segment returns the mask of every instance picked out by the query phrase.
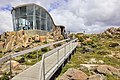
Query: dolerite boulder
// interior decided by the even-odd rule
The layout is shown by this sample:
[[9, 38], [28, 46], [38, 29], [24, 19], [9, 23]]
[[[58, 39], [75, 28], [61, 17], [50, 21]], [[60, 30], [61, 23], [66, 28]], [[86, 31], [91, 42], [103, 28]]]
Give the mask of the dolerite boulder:
[[[11, 59], [11, 64], [12, 70], [20, 70], [20, 63], [16, 61], [12, 60]], [[10, 61], [8, 61], [2, 66], [1, 71], [5, 72], [10, 70]]]
[[3, 49], [4, 47], [4, 42], [0, 41], [0, 49]]
[[87, 46], [85, 46], [84, 46], [82, 51], [81, 49], [81, 53], [92, 52], [93, 52], [95, 51], [91, 48]]
[[58, 79], [61, 80], [86, 80], [88, 77], [85, 73], [81, 71], [74, 68], [70, 68]]
[[36, 35], [35, 38], [35, 42], [40, 42], [39, 37], [39, 35]]
[[108, 65], [101, 65], [97, 67], [97, 71], [100, 73], [104, 74], [117, 75], [119, 77], [120, 77], [120, 73], [119, 69], [116, 68]]
[[53, 31], [47, 33], [47, 37], [48, 39], [52, 39], [55, 40], [55, 41], [64, 39], [63, 35], [61, 35], [62, 33], [61, 32], [61, 28], [59, 26], [55, 26], [55, 29], [54, 27]]
[[45, 42], [46, 40], [46, 36], [40, 36], [39, 39], [40, 42]]
[[102, 34], [108, 36], [110, 38], [120, 38], [120, 28], [116, 28], [112, 27], [113, 28], [110, 28], [103, 32]]
[[105, 76], [100, 74], [94, 74], [96, 75], [92, 75], [87, 78], [87, 80], [107, 80]]
[[[8, 52], [22, 47], [25, 48], [26, 48], [35, 40], [32, 40], [32, 37], [27, 35], [23, 30], [19, 30], [21, 31], [11, 32], [6, 32], [1, 35], [0, 40], [1, 40], [0, 43], [0, 47], [1, 45], [0, 50], [4, 51], [3, 50], [5, 51], [3, 52]], [[39, 36], [38, 39], [39, 41]]]

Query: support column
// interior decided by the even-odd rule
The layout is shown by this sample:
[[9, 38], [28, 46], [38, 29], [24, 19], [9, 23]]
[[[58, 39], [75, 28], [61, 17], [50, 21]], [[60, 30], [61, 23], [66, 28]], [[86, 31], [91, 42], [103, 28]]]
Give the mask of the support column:
[[35, 4], [33, 7], [34, 12], [33, 10], [33, 30], [35, 30], [36, 26], [36, 20], [35, 9]]

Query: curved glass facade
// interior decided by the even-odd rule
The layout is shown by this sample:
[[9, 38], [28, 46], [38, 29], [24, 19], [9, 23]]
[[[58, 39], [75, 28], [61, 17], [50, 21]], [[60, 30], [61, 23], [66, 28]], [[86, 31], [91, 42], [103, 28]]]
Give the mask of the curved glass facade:
[[51, 17], [47, 11], [41, 7], [35, 4], [28, 4], [26, 5], [20, 6], [13, 9], [12, 11], [13, 21], [14, 31], [23, 30], [42, 30], [51, 31], [53, 27], [53, 22]]

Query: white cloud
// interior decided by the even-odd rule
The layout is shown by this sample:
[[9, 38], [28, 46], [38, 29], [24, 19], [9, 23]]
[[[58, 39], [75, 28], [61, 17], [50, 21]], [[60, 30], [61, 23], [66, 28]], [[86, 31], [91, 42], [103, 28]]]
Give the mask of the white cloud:
[[[100, 32], [104, 30], [109, 27], [114, 26], [120, 26], [120, 10], [119, 12], [120, 8], [120, 1], [118, 0], [70, 0], [70, 1], [61, 7], [58, 8], [60, 9], [54, 10], [50, 13], [52, 14], [54, 18], [56, 23], [62, 24], [66, 26], [67, 26], [68, 30], [73, 31], [81, 31], [85, 30], [88, 33], [93, 33]], [[65, 23], [61, 22], [65, 20], [66, 21]], [[70, 15], [71, 14], [73, 15]]]
[[[42, 6], [48, 10], [52, 9], [51, 10], [50, 14], [51, 14], [56, 24], [61, 25], [62, 25], [66, 26], [67, 30], [75, 32], [84, 31], [86, 31], [88, 33], [94, 33], [102, 31], [109, 27], [114, 26], [120, 26], [120, 6], [120, 0], [66, 0], [68, 1], [64, 0], [30, 0], [1, 0], [0, 7], [10, 4], [10, 5], [15, 6], [22, 4], [31, 3], [35, 3]], [[12, 29], [12, 22], [11, 15], [10, 11], [1, 11], [0, 9], [0, 32], [7, 31], [7, 30], [11, 31]]]
[[0, 11], [0, 33], [4, 32], [5, 31], [12, 31], [13, 30], [12, 23], [12, 17], [10, 16], [12, 16], [10, 12], [8, 11]]

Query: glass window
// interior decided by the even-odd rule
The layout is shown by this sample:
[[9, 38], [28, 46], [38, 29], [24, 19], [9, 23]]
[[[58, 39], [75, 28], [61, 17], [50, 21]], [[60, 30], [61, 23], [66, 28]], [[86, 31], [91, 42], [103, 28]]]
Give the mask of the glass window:
[[21, 17], [20, 19], [19, 17], [19, 27], [24, 30], [28, 30], [26, 28], [26, 23], [27, 21], [25, 17]]
[[37, 5], [35, 8], [35, 12], [36, 16], [40, 16], [40, 9]]
[[46, 20], [43, 18], [41, 18], [41, 30], [46, 30]]
[[50, 22], [51, 21], [47, 20], [47, 30], [50, 31]]
[[33, 9], [33, 5], [29, 5], [28, 7], [27, 5], [27, 15], [33, 15], [34, 10]]
[[33, 29], [33, 16], [28, 16], [27, 19], [27, 25], [28, 23], [27, 27], [28, 25], [28, 30], [31, 29]]
[[19, 25], [19, 19], [15, 19], [15, 23], [16, 27], [15, 30], [20, 30]]
[[40, 29], [40, 21], [39, 17], [36, 17], [36, 26], [39, 31]]
[[22, 6], [24, 7], [20, 7], [20, 16], [26, 16], [26, 6]]
[[45, 10], [42, 9], [41, 12], [41, 16], [42, 18], [46, 18], [46, 14]]
[[47, 13], [47, 30], [50, 31], [51, 31], [52, 27], [52, 21], [49, 15]]
[[15, 11], [15, 16], [16, 18], [20, 16], [20, 9], [18, 7]]

